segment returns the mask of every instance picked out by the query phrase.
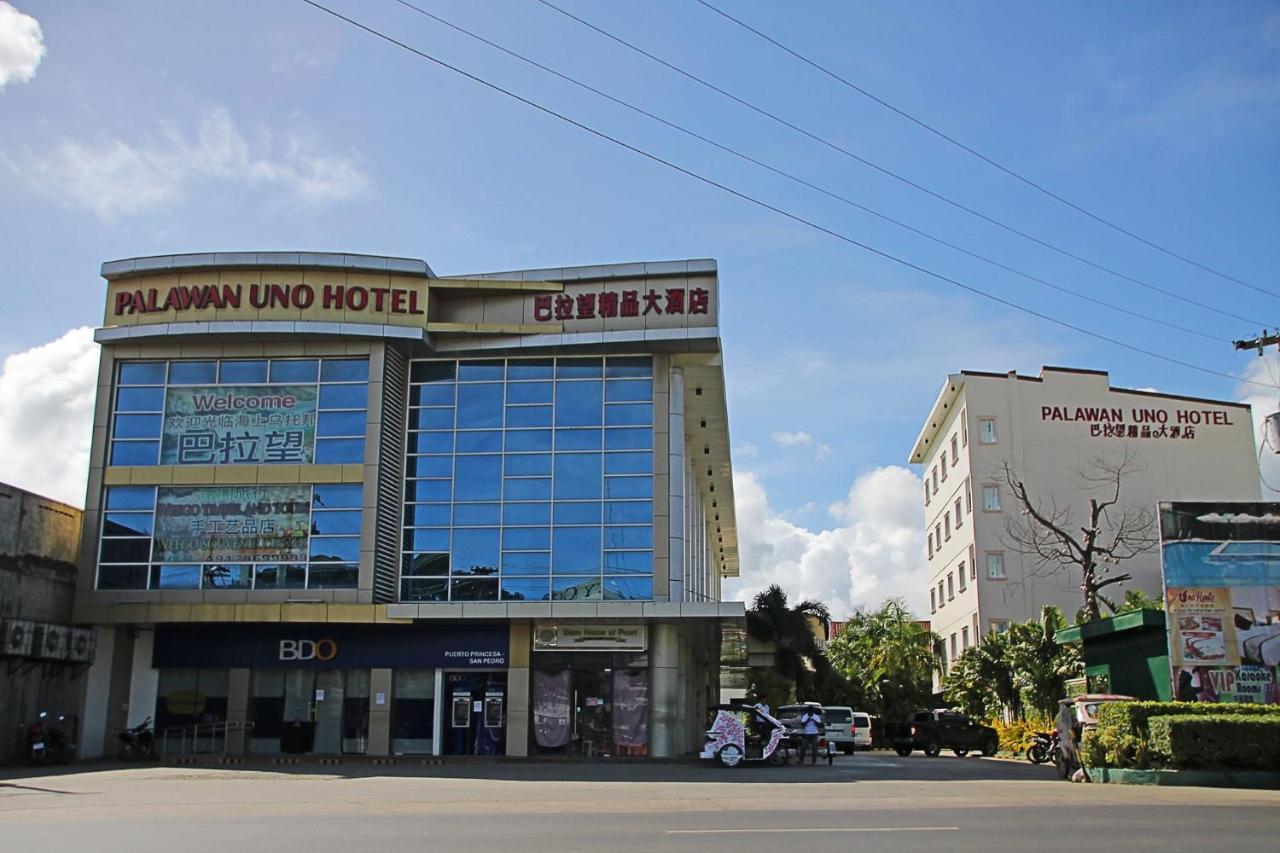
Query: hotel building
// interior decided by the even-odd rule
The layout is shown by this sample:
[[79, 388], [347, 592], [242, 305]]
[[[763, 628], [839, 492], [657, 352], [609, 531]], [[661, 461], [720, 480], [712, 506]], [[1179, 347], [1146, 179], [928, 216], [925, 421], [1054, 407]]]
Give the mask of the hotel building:
[[104, 263], [107, 313], [95, 336], [102, 348], [75, 617], [99, 629], [83, 732], [90, 750], [112, 751], [111, 733], [151, 717], [169, 752], [188, 750], [201, 724], [201, 747], [230, 754], [507, 755], [670, 756], [700, 747], [704, 709], [718, 700], [720, 628], [743, 626], [743, 604], [720, 601], [721, 579], [738, 575], [738, 560], [715, 263], [705, 260], [558, 268], [438, 278], [423, 260], [344, 254], [249, 252], [144, 257]]
[[[1087, 510], [1089, 494], [1079, 476], [1095, 458], [1114, 460], [1126, 447], [1135, 454], [1135, 470], [1123, 479], [1121, 504], [1152, 510], [1154, 538], [1157, 501], [1260, 500], [1260, 484], [1250, 407], [1244, 404], [1111, 387], [1106, 372], [1045, 367], [1038, 377], [966, 371], [948, 376], [912, 449], [908, 462], [922, 465], [931, 623], [943, 640], [947, 665], [991, 631], [1003, 631], [1012, 622], [1038, 618], [1043, 605], [1059, 606], [1070, 620], [1083, 605], [1078, 568], [1046, 566], [1012, 548], [1005, 524], [1022, 510], [1004, 479], [1004, 465], [1010, 464], [1034, 501], [1055, 499], [1059, 507], [1072, 506], [1077, 528]], [[1107, 591], [1120, 600], [1128, 589], [1139, 589], [1161, 600], [1160, 553], [1154, 547], [1116, 569], [1134, 575], [1130, 582]]]

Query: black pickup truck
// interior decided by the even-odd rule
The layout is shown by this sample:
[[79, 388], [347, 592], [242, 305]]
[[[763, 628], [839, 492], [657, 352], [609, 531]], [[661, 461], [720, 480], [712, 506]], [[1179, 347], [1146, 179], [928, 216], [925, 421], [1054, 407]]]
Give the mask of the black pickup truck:
[[886, 736], [890, 744], [900, 756], [906, 756], [916, 749], [922, 750], [926, 756], [935, 757], [945, 748], [952, 749], [957, 756], [963, 756], [972, 751], [987, 756], [995, 755], [999, 747], [999, 736], [993, 728], [973, 721], [963, 714], [947, 710], [920, 710], [911, 714], [907, 721], [886, 726]]

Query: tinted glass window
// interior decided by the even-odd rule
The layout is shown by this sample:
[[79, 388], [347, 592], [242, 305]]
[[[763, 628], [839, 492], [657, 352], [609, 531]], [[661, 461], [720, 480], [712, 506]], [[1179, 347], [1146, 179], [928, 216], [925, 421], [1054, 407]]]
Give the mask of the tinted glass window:
[[220, 366], [220, 384], [247, 383], [263, 383], [267, 382], [268, 369], [266, 361], [258, 360], [246, 360], [242, 361], [223, 361]]
[[[272, 360], [270, 367], [270, 378], [273, 383], [294, 382], [312, 383], [318, 379], [319, 363], [314, 359], [290, 359], [286, 360]], [[176, 365], [171, 368], [171, 374]]]
[[602, 384], [598, 382], [559, 383], [556, 390], [555, 413], [555, 422], [557, 426], [594, 426], [601, 425], [603, 420], [602, 396], [603, 392]]
[[497, 384], [459, 385], [457, 406], [458, 412], [457, 423], [458, 429], [502, 427], [503, 422], [503, 413], [502, 386]]
[[217, 362], [213, 361], [199, 362], [189, 362], [177, 361], [170, 364], [169, 373], [169, 383], [173, 385], [207, 385], [214, 384], [217, 380]]
[[119, 385], [162, 385], [165, 381], [165, 370], [166, 366], [164, 362], [121, 362], [119, 368]]
[[324, 359], [321, 364], [320, 382], [362, 382], [368, 380], [368, 359]]

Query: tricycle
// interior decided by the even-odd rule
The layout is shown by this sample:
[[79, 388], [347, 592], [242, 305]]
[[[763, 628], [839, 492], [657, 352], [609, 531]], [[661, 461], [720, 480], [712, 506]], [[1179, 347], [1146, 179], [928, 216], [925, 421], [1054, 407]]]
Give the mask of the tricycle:
[[706, 733], [707, 739], [699, 757], [718, 759], [722, 766], [733, 767], [743, 762], [766, 762], [774, 766], [785, 764], [789, 759], [788, 734], [787, 727], [778, 719], [754, 706], [721, 705], [711, 709], [712, 721]]

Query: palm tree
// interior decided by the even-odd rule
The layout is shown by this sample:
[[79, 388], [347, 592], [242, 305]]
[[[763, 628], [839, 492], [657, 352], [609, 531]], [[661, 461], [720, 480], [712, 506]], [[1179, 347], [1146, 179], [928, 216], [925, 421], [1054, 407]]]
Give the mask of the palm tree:
[[939, 665], [937, 650], [940, 641], [938, 637], [914, 619], [902, 600], [889, 599], [874, 611], [859, 609], [846, 623], [841, 635], [829, 645], [827, 652], [833, 664], [847, 677], [865, 685], [869, 702], [883, 720], [900, 720], [917, 708], [928, 707], [932, 696], [932, 675]]
[[1009, 629], [1010, 641], [1009, 656], [1018, 686], [1032, 709], [1044, 717], [1050, 717], [1057, 711], [1057, 702], [1066, 695], [1066, 681], [1083, 673], [1083, 663], [1077, 646], [1058, 644], [1055, 633], [1067, 626], [1067, 621], [1059, 608], [1047, 605], [1042, 608], [1040, 619], [1013, 625]]
[[815, 634], [813, 622], [819, 623], [824, 637], [829, 631], [830, 615], [825, 603], [807, 599], [792, 607], [784, 590], [775, 584], [756, 595], [747, 613], [747, 630], [752, 638], [773, 645], [775, 656], [775, 671], [795, 693], [795, 697], [802, 700], [812, 697], [815, 685], [814, 674], [818, 667], [825, 664], [819, 639]]

